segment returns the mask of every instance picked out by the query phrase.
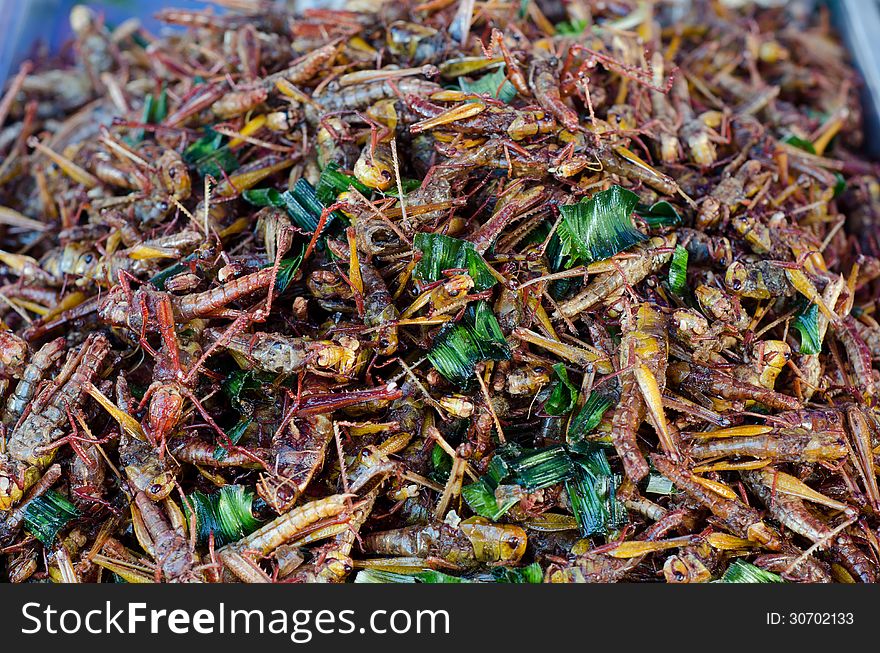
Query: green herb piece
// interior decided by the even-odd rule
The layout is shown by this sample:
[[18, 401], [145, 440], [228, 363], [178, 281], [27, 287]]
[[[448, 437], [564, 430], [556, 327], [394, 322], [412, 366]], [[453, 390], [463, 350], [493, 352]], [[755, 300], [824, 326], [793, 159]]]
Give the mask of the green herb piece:
[[501, 483], [512, 475], [513, 472], [508, 461], [523, 454], [522, 449], [514, 443], [508, 443], [497, 448], [484, 477], [493, 489], [497, 488]]
[[670, 265], [668, 276], [668, 283], [671, 291], [680, 296], [685, 292], [687, 282], [688, 251], [680, 245], [676, 245]]
[[513, 481], [527, 491], [531, 492], [557, 484], [572, 478], [575, 473], [575, 465], [564, 446], [556, 445], [547, 448], [525, 454], [509, 461], [508, 464], [513, 476]]
[[[301, 178], [295, 183], [294, 188], [280, 194], [280, 204], [276, 204], [285, 208], [295, 224], [308, 233], [312, 233], [316, 230], [322, 214], [325, 208], [324, 204], [319, 200], [316, 192], [309, 182]], [[334, 211], [326, 219], [322, 233], [329, 227], [334, 220], [341, 217], [339, 213]]]
[[198, 542], [203, 545], [207, 543], [210, 533], [214, 533], [215, 546], [219, 547], [238, 540], [255, 531], [262, 524], [252, 514], [253, 493], [243, 486], [235, 485], [226, 485], [216, 492], [209, 494], [196, 491], [188, 495], [188, 501], [184, 503], [184, 512], [188, 523], [191, 524], [193, 517], [190, 509], [195, 513], [195, 525]]
[[163, 82], [163, 88], [158, 98], [152, 107], [149, 118], [149, 122], [152, 124], [159, 124], [163, 122], [167, 116], [168, 110], [168, 96], [167, 89]]
[[305, 252], [305, 244], [298, 255], [280, 260], [276, 276], [275, 291], [282, 294], [288, 287], [294, 278], [301, 265]]
[[565, 483], [573, 513], [581, 529], [582, 535], [586, 537], [606, 533], [626, 523], [627, 514], [625, 509], [616, 498], [616, 491], [621, 481], [612, 473], [604, 452], [601, 448], [595, 446], [584, 455], [575, 457], [576, 465], [574, 477]]
[[480, 291], [492, 287], [497, 281], [482, 257], [470, 242], [447, 236], [442, 234], [419, 232], [414, 237], [414, 248], [422, 252], [422, 257], [417, 263], [413, 273], [416, 279], [427, 282], [437, 281], [443, 278], [443, 272], [452, 269], [466, 269], [473, 280], [475, 290]]
[[792, 327], [800, 332], [800, 340], [799, 353], [807, 355], [818, 354], [821, 350], [822, 343], [819, 335], [818, 316], [818, 308], [816, 304], [810, 304], [806, 309], [796, 316], [792, 323]]
[[565, 486], [567, 491], [572, 512], [578, 523], [582, 535], [586, 537], [607, 532], [606, 522], [609, 518], [602, 499], [597, 490], [598, 480], [590, 473], [580, 469], [573, 479], [566, 482]]
[[[141, 122], [145, 124], [150, 124], [152, 116], [155, 110], [154, 107], [155, 100], [152, 94], [147, 94], [144, 98], [144, 100], [141, 117]], [[131, 137], [132, 144], [140, 143], [145, 138], [145, 131], [142, 127], [135, 131]]]
[[314, 233], [321, 215], [315, 216], [299, 203], [289, 190], [281, 193], [280, 198], [283, 206], [286, 210], [295, 224], [308, 233]]
[[262, 207], [269, 206], [283, 208], [285, 205], [282, 195], [278, 190], [270, 188], [263, 188], [261, 189], [251, 189], [243, 191], [241, 195], [244, 200], [255, 206]]
[[299, 178], [291, 191], [291, 193], [298, 203], [303, 207], [317, 219], [319, 219], [325, 207], [323, 203], [318, 199], [315, 189], [305, 178]]
[[430, 477], [438, 482], [445, 483], [451, 473], [452, 463], [452, 458], [439, 444], [435, 444], [432, 450], [432, 470]]
[[785, 143], [802, 150], [814, 155], [816, 154], [816, 152], [812, 142], [803, 138], [797, 136], [792, 133], [780, 140]]
[[737, 558], [728, 568], [722, 577], [718, 582], [725, 583], [780, 583], [784, 582], [780, 575], [769, 572], [743, 560]]
[[580, 261], [588, 263], [609, 258], [615, 254], [645, 240], [646, 236], [636, 229], [630, 216], [638, 202], [638, 196], [631, 191], [616, 185], [576, 204], [559, 206], [562, 218], [557, 229], [557, 233], [561, 242], [561, 255], [569, 257], [567, 268]]
[[46, 493], [31, 500], [24, 512], [24, 528], [46, 546], [50, 546], [54, 541], [58, 533], [71, 521], [80, 515], [80, 511], [57, 491], [50, 489]]
[[543, 579], [543, 573], [538, 563], [533, 563], [525, 567], [495, 567], [487, 573], [482, 573], [469, 578], [455, 576], [441, 571], [426, 569], [405, 573], [394, 572], [377, 569], [366, 569], [359, 572], [355, 577], [354, 582], [371, 584], [380, 583], [408, 584], [420, 583], [429, 584], [492, 583], [515, 583], [519, 584], [534, 583], [541, 583]]
[[415, 576], [411, 575], [377, 569], [371, 569], [367, 568], [360, 571], [356, 574], [353, 583], [358, 584], [414, 584], [418, 582]]
[[205, 130], [206, 135], [192, 144], [184, 150], [183, 157], [186, 162], [196, 167], [197, 171], [203, 176], [209, 175], [220, 178], [224, 172], [231, 172], [238, 168], [239, 164], [233, 152], [227, 146], [220, 146], [225, 138], [208, 126]]
[[839, 196], [846, 190], [847, 184], [846, 178], [839, 172], [834, 172], [835, 182], [836, 182], [834, 186], [833, 195], [835, 198]]
[[564, 21], [556, 24], [555, 26], [556, 34], [562, 36], [577, 36], [583, 34], [588, 25], [588, 21], [584, 19], [575, 19], [571, 21]]
[[497, 502], [494, 488], [490, 486], [485, 477], [481, 477], [480, 479], [469, 485], [462, 487], [461, 492], [462, 497], [472, 511], [476, 514], [487, 518], [493, 521], [500, 519], [511, 507], [517, 503], [517, 499], [512, 498], [500, 505]]
[[492, 310], [486, 302], [480, 301], [469, 305], [464, 314], [462, 321], [470, 324], [477, 341], [483, 351], [486, 360], [507, 360], [511, 356], [506, 339]]
[[204, 136], [190, 145], [184, 150], [183, 157], [187, 163], [193, 164], [202, 159], [211, 156], [220, 146], [224, 137], [209, 127], [205, 127], [205, 136]]
[[581, 409], [569, 425], [568, 436], [570, 442], [582, 439], [596, 428], [599, 424], [605, 412], [613, 405], [614, 401], [609, 397], [597, 391], [593, 391]]
[[239, 164], [234, 154], [229, 148], [224, 146], [220, 148], [213, 154], [196, 162], [195, 166], [198, 172], [203, 176], [209, 175], [218, 178], [222, 177], [223, 173], [228, 173], [237, 169]]
[[458, 79], [462, 91], [479, 95], [487, 95], [500, 101], [505, 103], [509, 103], [515, 98], [517, 93], [516, 88], [507, 80], [503, 65], [495, 70], [487, 73], [473, 81], [469, 82], [463, 77]]
[[149, 279], [149, 283], [159, 290], [164, 290], [166, 281], [170, 278], [187, 270], [188, 268], [186, 264], [197, 260], [199, 255], [196, 253], [192, 253], [183, 258], [181, 262], [172, 265], [159, 272]]
[[[233, 428], [229, 430], [226, 434], [230, 442], [234, 445], [238, 443], [245, 433], [250, 425], [253, 421], [253, 419], [249, 417], [242, 417]], [[218, 446], [213, 453], [213, 458], [216, 460], [221, 461], [225, 459], [228, 454], [228, 450], [222, 446]]]
[[474, 374], [478, 362], [489, 360], [507, 360], [510, 356], [510, 351], [500, 326], [488, 305], [483, 302], [478, 302], [469, 306], [460, 322], [444, 326], [434, 340], [434, 344], [427, 356], [432, 365], [448, 380], [464, 388], [468, 385]]
[[[401, 181], [402, 188], [404, 196], [405, 196], [421, 187], [422, 182], [416, 179], [403, 178]], [[392, 188], [383, 192], [383, 195], [392, 197], [399, 198], [399, 194], [395, 185]]]
[[683, 221], [680, 215], [673, 205], [663, 199], [649, 206], [642, 204], [637, 205], [635, 211], [642, 220], [651, 227], [672, 226], [680, 224]]
[[533, 491], [563, 482], [574, 474], [575, 466], [571, 458], [563, 446], [559, 445], [535, 451], [525, 451], [513, 442], [497, 448], [486, 473], [474, 483], [462, 488], [462, 495], [469, 507], [477, 514], [496, 521], [519, 501], [515, 495], [510, 495], [500, 503], [496, 491], [503, 482], [508, 481], [513, 485], [521, 486], [525, 491]]
[[495, 567], [489, 572], [494, 581], [500, 583], [529, 584], [543, 583], [543, 573], [539, 564], [536, 562], [524, 567]]
[[544, 405], [544, 409], [549, 415], [556, 416], [564, 415], [570, 412], [576, 403], [579, 393], [577, 388], [569, 381], [566, 368], [561, 362], [553, 366], [554, 371], [559, 379], [552, 389], [549, 397]]
[[242, 407], [242, 396], [248, 393], [260, 391], [262, 388], [262, 384], [253, 370], [233, 370], [221, 383], [221, 390], [228, 396], [233, 407], [240, 410]]
[[349, 191], [352, 187], [367, 196], [371, 195], [372, 189], [362, 183], [353, 176], [345, 174], [339, 171], [339, 165], [335, 162], [330, 162], [322, 171], [317, 185], [315, 191], [317, 198], [326, 206], [333, 204], [336, 200], [339, 194]]
[[452, 584], [467, 583], [472, 582], [467, 579], [450, 575], [446, 573], [434, 570], [427, 569], [416, 573], [414, 575], [418, 582], [429, 584]]

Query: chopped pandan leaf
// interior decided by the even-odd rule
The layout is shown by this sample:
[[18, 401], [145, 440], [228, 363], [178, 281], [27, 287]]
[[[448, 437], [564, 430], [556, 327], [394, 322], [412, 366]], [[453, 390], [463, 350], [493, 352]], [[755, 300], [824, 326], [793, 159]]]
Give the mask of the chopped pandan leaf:
[[648, 478], [648, 482], [644, 492], [657, 495], [667, 496], [674, 493], [674, 484], [667, 478], [657, 473], [651, 473]]
[[203, 176], [211, 176], [217, 178], [221, 178], [223, 174], [232, 172], [239, 167], [239, 163], [235, 155], [228, 147], [225, 146], [220, 148], [212, 155], [206, 159], [198, 161], [195, 166], [198, 172]]
[[464, 314], [462, 322], [467, 322], [472, 325], [472, 329], [478, 343], [481, 348], [486, 360], [507, 360], [511, 356], [506, 339], [492, 310], [486, 302], [481, 301], [469, 305]]
[[[513, 471], [510, 466], [509, 460], [522, 454], [521, 449], [514, 443], [510, 443], [497, 448], [495, 454], [490, 462], [484, 477], [493, 489], [512, 475]], [[512, 444], [515, 448], [511, 449]]]
[[188, 163], [193, 165], [201, 159], [211, 156], [217, 149], [222, 141], [223, 136], [215, 132], [209, 127], [205, 129], [206, 135], [193, 143], [186, 148], [183, 153], [183, 159]]
[[194, 511], [197, 538], [199, 543], [203, 545], [208, 541], [210, 534], [214, 533], [215, 546], [222, 546], [240, 539], [256, 530], [262, 524], [252, 514], [253, 493], [243, 486], [235, 485], [226, 485], [216, 492], [209, 494], [196, 491], [188, 495], [188, 501], [184, 503], [184, 510], [187, 522], [191, 524], [192, 516], [190, 510]]
[[164, 84], [162, 90], [157, 100], [153, 103], [149, 117], [149, 122], [152, 124], [161, 124], [165, 119], [168, 112], [168, 96], [167, 89]]
[[198, 172], [203, 176], [210, 175], [219, 178], [223, 172], [230, 172], [238, 168], [239, 164], [233, 152], [227, 146], [220, 146], [224, 138], [208, 126], [205, 130], [206, 135], [192, 144], [184, 150], [183, 157], [186, 162], [195, 166]]
[[598, 491], [598, 480], [589, 472], [581, 468], [577, 472], [573, 478], [566, 482], [565, 486], [567, 491], [572, 512], [578, 523], [581, 533], [585, 537], [607, 533], [608, 529], [607, 524], [610, 516]]
[[152, 43], [144, 37], [139, 31], [134, 31], [130, 37], [135, 44], [142, 49], [146, 50], [149, 46]]
[[435, 444], [432, 453], [432, 470], [429, 476], [434, 480], [443, 483], [445, 483], [451, 473], [452, 461], [451, 457], [439, 444]]
[[358, 584], [390, 584], [394, 583], [413, 584], [418, 582], [415, 576], [409, 574], [405, 574], [377, 569], [371, 569], [367, 568], [360, 571], [355, 575], [353, 583]]
[[280, 197], [283, 206], [295, 224], [307, 233], [313, 233], [318, 225], [319, 216], [315, 216], [299, 203], [289, 190], [281, 193]]
[[534, 245], [540, 245], [545, 241], [553, 225], [548, 220], [544, 220], [532, 229], [522, 238], [521, 242], [523, 246]]
[[520, 0], [519, 10], [518, 11], [518, 15], [519, 19], [523, 19], [526, 15], [528, 10], [528, 5], [530, 0]]
[[[416, 179], [403, 178], [401, 182], [404, 197], [405, 196], [421, 187], [421, 182]], [[399, 193], [395, 185], [383, 192], [383, 195], [392, 197], [399, 198]]]
[[727, 569], [719, 582], [726, 583], [784, 583], [783, 579], [777, 574], [762, 569], [741, 559], [737, 559]]
[[[317, 227], [325, 206], [319, 199], [314, 189], [309, 182], [301, 178], [296, 183], [293, 189], [281, 193], [279, 206], [283, 206], [297, 226], [309, 233], [313, 233]], [[340, 218], [340, 214], [334, 210], [327, 218], [322, 233], [327, 229], [334, 220]]]
[[413, 575], [419, 582], [427, 584], [450, 584], [469, 583], [470, 581], [464, 578], [454, 576], [435, 570], [426, 569]]
[[503, 484], [512, 488], [518, 486], [528, 492], [552, 486], [572, 478], [577, 471], [576, 465], [564, 446], [558, 445], [539, 450], [524, 450], [514, 443], [508, 443], [497, 448], [486, 473], [474, 483], [462, 488], [462, 496], [472, 511], [479, 515], [496, 521], [518, 502], [517, 493], [499, 493], [507, 498], [499, 502], [499, 494], [495, 491]]
[[531, 584], [543, 583], [543, 573], [539, 564], [536, 562], [524, 567], [515, 568], [513, 567], [496, 567], [490, 570], [490, 574], [494, 581], [500, 583]]
[[476, 252], [472, 243], [442, 234], [419, 232], [414, 237], [414, 248], [422, 252], [422, 258], [417, 262], [413, 274], [417, 280], [432, 282], [442, 279], [444, 270], [457, 269], [467, 269], [474, 282], [476, 291], [484, 290], [494, 285], [497, 281], [480, 254]]
[[57, 491], [50, 489], [46, 493], [31, 500], [24, 512], [24, 528], [46, 546], [50, 546], [54, 541], [58, 533], [71, 521], [80, 515], [80, 511]]
[[498, 456], [508, 460], [514, 458], [518, 457], [528, 452], [528, 450], [516, 442], [511, 441], [499, 446], [495, 450], [495, 454]]
[[621, 480], [613, 474], [603, 449], [594, 445], [587, 449], [585, 455], [579, 455], [574, 458], [576, 463], [574, 477], [565, 483], [573, 513], [578, 522], [582, 535], [586, 537], [599, 534], [604, 534], [626, 523], [627, 517], [626, 510], [616, 498], [616, 492]]
[[265, 188], [261, 189], [251, 189], [243, 191], [241, 195], [243, 199], [254, 206], [263, 207], [270, 206], [283, 208], [285, 204], [281, 196], [282, 194], [278, 190], [270, 188]]
[[504, 70], [504, 65], [495, 70], [487, 73], [472, 82], [468, 82], [465, 78], [459, 78], [459, 83], [462, 91], [479, 95], [487, 95], [500, 101], [505, 103], [509, 103], [515, 98], [517, 93], [516, 89], [507, 79]]
[[593, 391], [579, 412], [572, 420], [569, 425], [568, 435], [570, 443], [581, 440], [598, 426], [601, 421], [604, 414], [614, 403], [612, 399], [601, 392]]
[[782, 139], [781, 142], [788, 144], [812, 154], [816, 155], [816, 152], [812, 142], [792, 134], [790, 134]]
[[807, 355], [818, 354], [821, 350], [822, 343], [819, 336], [818, 317], [818, 309], [816, 304], [811, 304], [795, 318], [792, 323], [792, 327], [800, 332], [800, 340], [799, 353]]
[[839, 172], [835, 172], [834, 175], [836, 182], [834, 188], [833, 195], [835, 198], [842, 194], [846, 189], [847, 185], [846, 178]]
[[668, 276], [668, 283], [671, 290], [678, 295], [682, 295], [686, 287], [687, 277], [688, 253], [686, 249], [680, 245], [676, 245], [671, 261]]
[[617, 492], [623, 482], [623, 476], [619, 474], [612, 474], [609, 479], [606, 500], [609, 510], [609, 526], [616, 530], [625, 525], [629, 522], [629, 517], [626, 506], [617, 498]]
[[244, 394], [261, 390], [262, 385], [256, 374], [253, 370], [235, 370], [228, 375], [221, 383], [221, 387], [224, 392], [229, 398], [232, 405], [239, 410], [242, 406], [241, 399]]
[[434, 344], [427, 356], [434, 367], [449, 381], [463, 387], [468, 385], [475, 371], [477, 362], [489, 360], [507, 360], [510, 356], [510, 351], [500, 327], [490, 308], [483, 301], [469, 306], [460, 322], [444, 326], [435, 339]]
[[149, 283], [159, 290], [164, 290], [166, 281], [170, 278], [188, 269], [185, 264], [194, 261], [200, 256], [196, 253], [192, 253], [183, 258], [181, 262], [172, 265], [159, 272], [149, 279]]
[[[554, 232], [550, 237], [544, 252], [546, 259], [548, 268], [550, 272], [559, 272], [569, 267], [567, 258], [563, 253], [563, 247], [562, 242], [558, 234]], [[575, 290], [579, 280], [575, 278], [563, 278], [550, 282], [549, 287], [550, 294], [556, 301], [561, 300], [566, 297]], [[549, 227], [541, 238], [539, 242], [543, 243], [549, 231]]]
[[353, 176], [345, 174], [339, 171], [339, 165], [335, 162], [330, 162], [322, 171], [315, 192], [317, 197], [323, 204], [328, 206], [336, 201], [338, 195], [344, 192], [348, 192], [351, 187], [368, 196], [373, 190], [362, 183]]
[[553, 387], [549, 397], [544, 405], [544, 409], [549, 415], [556, 416], [560, 416], [566, 414], [571, 411], [577, 401], [579, 392], [577, 388], [569, 381], [566, 368], [561, 362], [552, 366], [559, 380]]
[[475, 371], [476, 365], [482, 358], [482, 353], [479, 346], [476, 342], [472, 332], [466, 325], [454, 324], [442, 329], [435, 340], [432, 348], [427, 355], [430, 362], [446, 379], [459, 386], [466, 387]]
[[490, 487], [486, 479], [483, 477], [472, 484], [462, 487], [461, 492], [462, 497], [472, 511], [476, 514], [496, 522], [501, 517], [514, 505], [518, 502], [516, 498], [511, 498], [508, 502], [498, 505], [494, 489]]
[[637, 214], [651, 227], [672, 226], [680, 224], [682, 220], [680, 215], [673, 205], [663, 199], [651, 205], [638, 204], [635, 209]]
[[[155, 110], [154, 106], [155, 102], [154, 98], [152, 94], [147, 94], [144, 98], [144, 100], [141, 117], [141, 122], [147, 124], [151, 124], [151, 118]], [[144, 139], [145, 133], [144, 129], [140, 128], [132, 135], [131, 140], [134, 144], [139, 143]]]
[[301, 265], [305, 252], [305, 244], [298, 255], [280, 260], [276, 276], [275, 291], [282, 294], [288, 287], [294, 278]]
[[[252, 418], [248, 417], [249, 418], [242, 417], [236, 425], [226, 433], [227, 436], [233, 445], [237, 444], [243, 436], [252, 422]], [[220, 461], [224, 460], [228, 454], [228, 450], [222, 446], [218, 446], [213, 453], [213, 459]]]
[[562, 255], [570, 257], [567, 263], [569, 267], [580, 261], [587, 263], [606, 259], [645, 240], [646, 236], [636, 229], [630, 217], [638, 201], [638, 196], [631, 191], [616, 185], [576, 204], [559, 206], [563, 217], [556, 229], [562, 245]]
[[562, 36], [575, 36], [583, 34], [588, 25], [588, 21], [584, 19], [575, 19], [571, 21], [564, 21], [556, 24], [555, 26], [556, 34]]
[[514, 482], [529, 492], [548, 487], [570, 479], [575, 473], [575, 465], [568, 453], [562, 445], [556, 445], [544, 449], [528, 453], [507, 462], [513, 475]]
[[243, 436], [247, 429], [253, 421], [249, 416], [248, 418], [242, 418], [227, 434], [228, 437], [232, 444], [237, 444]]
[[314, 188], [305, 178], [299, 178], [291, 191], [293, 196], [299, 203], [317, 219], [319, 219], [325, 207], [323, 203], [318, 198]]

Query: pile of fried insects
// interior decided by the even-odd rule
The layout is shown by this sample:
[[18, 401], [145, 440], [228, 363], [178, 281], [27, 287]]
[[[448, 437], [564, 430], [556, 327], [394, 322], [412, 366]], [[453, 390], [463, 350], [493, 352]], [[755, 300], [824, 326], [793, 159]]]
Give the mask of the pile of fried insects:
[[234, 1], [224, 10], [161, 10], [162, 37], [129, 20], [115, 26], [81, 5], [70, 13], [74, 42], [54, 55], [36, 52], [9, 79], [0, 100], [0, 417], [0, 574], [10, 582], [682, 582], [875, 582], [880, 571], [878, 370], [880, 327], [874, 316], [880, 284], [880, 188], [877, 163], [861, 157], [860, 83], [821, 11], [729, 7], [723, 2], [571, 1], [351, 0], [343, 10], [281, 11], [274, 3]]

